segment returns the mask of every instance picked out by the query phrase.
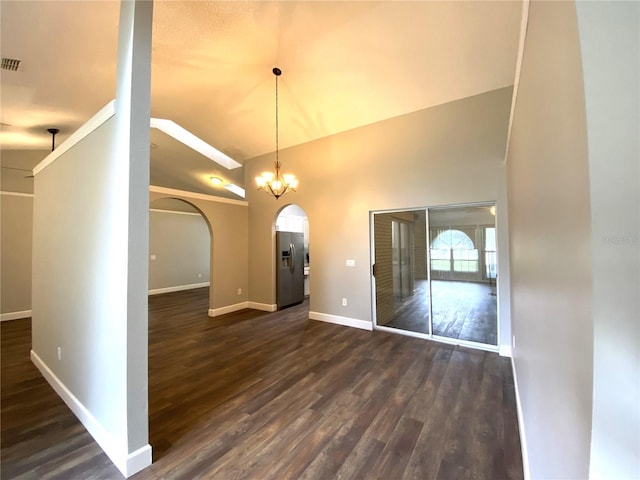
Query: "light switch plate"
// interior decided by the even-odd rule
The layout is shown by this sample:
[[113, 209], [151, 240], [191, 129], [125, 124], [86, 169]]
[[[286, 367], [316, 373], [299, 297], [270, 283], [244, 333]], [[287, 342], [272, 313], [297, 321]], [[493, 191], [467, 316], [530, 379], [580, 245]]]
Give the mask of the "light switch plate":
[[355, 260], [353, 259], [347, 259], [346, 262], [346, 266], [349, 267], [355, 267]]

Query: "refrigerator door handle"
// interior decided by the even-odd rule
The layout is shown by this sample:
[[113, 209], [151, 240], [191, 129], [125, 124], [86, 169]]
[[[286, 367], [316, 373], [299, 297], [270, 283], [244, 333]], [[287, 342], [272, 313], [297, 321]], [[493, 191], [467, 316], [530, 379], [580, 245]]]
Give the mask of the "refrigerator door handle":
[[291, 257], [290, 266], [290, 271], [293, 273], [295, 269], [295, 261], [294, 263], [295, 255], [295, 245], [292, 243], [290, 243], [290, 259]]

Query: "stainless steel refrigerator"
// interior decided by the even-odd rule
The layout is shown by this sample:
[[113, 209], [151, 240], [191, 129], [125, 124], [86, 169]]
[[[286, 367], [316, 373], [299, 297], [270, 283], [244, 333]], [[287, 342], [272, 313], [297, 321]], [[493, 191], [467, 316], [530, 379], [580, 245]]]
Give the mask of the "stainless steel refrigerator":
[[304, 234], [295, 232], [276, 231], [276, 270], [277, 292], [277, 307], [279, 309], [302, 302], [304, 299]]

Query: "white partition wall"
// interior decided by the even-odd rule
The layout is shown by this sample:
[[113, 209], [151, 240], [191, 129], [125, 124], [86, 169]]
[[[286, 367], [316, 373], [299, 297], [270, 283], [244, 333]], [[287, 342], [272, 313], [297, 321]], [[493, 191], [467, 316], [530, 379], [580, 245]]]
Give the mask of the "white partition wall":
[[591, 268], [590, 258], [589, 193], [584, 101], [579, 43], [574, 4], [570, 2], [531, 2], [518, 95], [515, 107], [507, 163], [511, 284], [511, 314], [514, 339], [513, 356], [521, 408], [522, 441], [525, 446], [525, 472], [533, 479], [566, 478], [588, 478], [591, 422], [592, 365]]
[[585, 89], [586, 120], [589, 156], [588, 160], [591, 203], [591, 247], [593, 295], [592, 299], [594, 344], [593, 353], [593, 409], [589, 475], [592, 480], [640, 478], [640, 300], [640, 173], [640, 20], [640, 4], [636, 2], [577, 2], [576, 7]]
[[637, 295], [640, 288], [639, 142], [640, 108], [640, 8], [637, 2], [531, 2], [521, 73], [507, 163], [514, 370], [520, 402], [521, 437], [525, 453], [525, 479], [578, 478], [627, 480], [640, 478], [640, 302]]
[[125, 476], [129, 476], [151, 463], [151, 448], [148, 441], [147, 370], [147, 289], [150, 65], [152, 2], [131, 1], [121, 3], [116, 100], [47, 157], [34, 171], [33, 289], [32, 293], [33, 361]]

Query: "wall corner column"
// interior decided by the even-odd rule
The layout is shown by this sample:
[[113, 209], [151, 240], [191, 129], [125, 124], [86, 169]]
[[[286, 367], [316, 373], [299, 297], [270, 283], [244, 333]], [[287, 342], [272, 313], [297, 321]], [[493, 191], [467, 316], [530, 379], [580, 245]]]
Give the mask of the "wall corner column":
[[149, 146], [150, 114], [151, 54], [153, 2], [148, 0], [126, 0], [121, 2], [118, 48], [116, 97], [115, 110], [118, 145], [118, 160], [121, 164], [122, 191], [127, 193], [128, 204], [126, 208], [127, 222], [126, 248], [128, 252], [127, 268], [126, 375], [126, 405], [127, 413], [126, 464], [119, 467], [125, 476], [129, 476], [151, 464], [151, 448], [148, 442], [148, 286], [149, 184], [150, 150]]

